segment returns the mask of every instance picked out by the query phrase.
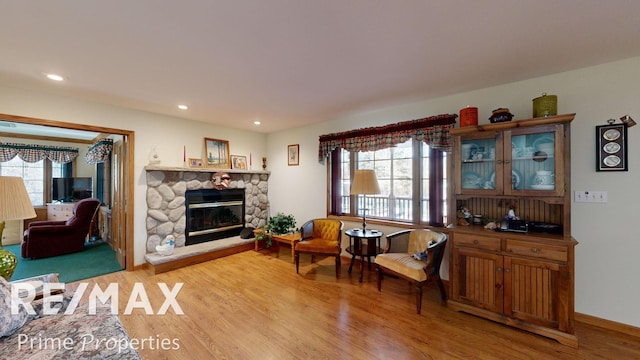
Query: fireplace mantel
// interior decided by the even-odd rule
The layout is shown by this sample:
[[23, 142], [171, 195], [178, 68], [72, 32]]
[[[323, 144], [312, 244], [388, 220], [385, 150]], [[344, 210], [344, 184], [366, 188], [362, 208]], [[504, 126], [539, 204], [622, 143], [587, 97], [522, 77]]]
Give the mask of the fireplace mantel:
[[231, 174], [255, 174], [262, 175], [260, 174], [270, 175], [270, 171], [264, 170], [248, 170], [232, 169], [210, 168], [198, 168], [180, 167], [158, 166], [148, 165], [143, 168], [147, 171], [158, 171], [181, 172], [201, 172], [208, 173], [225, 172]]

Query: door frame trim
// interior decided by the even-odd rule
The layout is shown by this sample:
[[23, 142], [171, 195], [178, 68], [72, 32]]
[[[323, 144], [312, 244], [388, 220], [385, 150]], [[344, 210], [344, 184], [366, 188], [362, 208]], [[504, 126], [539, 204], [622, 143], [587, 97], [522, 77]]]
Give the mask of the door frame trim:
[[[74, 123], [45, 119], [20, 116], [0, 113], [0, 119], [21, 123], [37, 125], [87, 131], [126, 136], [127, 140], [124, 143], [125, 157], [121, 160], [124, 161], [124, 167], [129, 175], [134, 174], [134, 157], [135, 131], [90, 125]], [[134, 210], [134, 201], [127, 201], [124, 207], [125, 215], [125, 244], [126, 250], [125, 269], [130, 271], [134, 270], [134, 256], [133, 252], [134, 248], [133, 240], [134, 228], [133, 214]], [[124, 199], [134, 199], [134, 185], [133, 176], [128, 176], [122, 183], [124, 194]]]

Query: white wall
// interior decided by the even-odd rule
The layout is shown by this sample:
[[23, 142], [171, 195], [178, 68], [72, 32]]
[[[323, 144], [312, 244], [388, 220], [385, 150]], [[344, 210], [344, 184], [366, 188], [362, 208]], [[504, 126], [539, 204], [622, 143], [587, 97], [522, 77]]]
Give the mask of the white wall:
[[[459, 113], [460, 109], [468, 105], [479, 107], [480, 123], [487, 123], [492, 110], [501, 107], [508, 107], [517, 119], [532, 117], [532, 99], [544, 92], [558, 96], [558, 114], [577, 113], [572, 125], [572, 190], [608, 190], [609, 202], [605, 204], [583, 203], [572, 203], [573, 236], [580, 243], [576, 249], [575, 290], [577, 312], [640, 327], [640, 313], [637, 309], [640, 297], [640, 288], [637, 278], [640, 273], [640, 262], [637, 257], [640, 252], [640, 227], [634, 225], [639, 215], [640, 188], [636, 185], [640, 179], [640, 158], [637, 139], [640, 135], [640, 126], [629, 128], [629, 172], [600, 173], [595, 171], [595, 125], [606, 125], [606, 120], [627, 114], [640, 121], [640, 57], [519, 82], [371, 112], [342, 117], [320, 124], [269, 135], [268, 141], [269, 168], [272, 172], [270, 186], [271, 214], [280, 211], [293, 213], [299, 222], [326, 214], [326, 168], [317, 161], [318, 135], [421, 118], [444, 113]], [[300, 166], [291, 167], [286, 164], [286, 145], [300, 143]]]
[[183, 147], [186, 146], [186, 157], [204, 158], [204, 137], [228, 140], [230, 144], [230, 153], [234, 155], [253, 155], [255, 169], [256, 159], [266, 155], [266, 138], [264, 134], [242, 131], [210, 124], [88, 102], [6, 87], [0, 86], [0, 113], [74, 123], [101, 126], [135, 131], [134, 166], [134, 265], [143, 264], [146, 251], [146, 173], [143, 168], [148, 162], [149, 152], [155, 144], [163, 166], [183, 166]]

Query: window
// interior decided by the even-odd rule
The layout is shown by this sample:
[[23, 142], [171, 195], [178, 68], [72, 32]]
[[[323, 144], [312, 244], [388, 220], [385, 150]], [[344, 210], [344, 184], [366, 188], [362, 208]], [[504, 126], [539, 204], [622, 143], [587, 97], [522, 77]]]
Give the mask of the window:
[[[368, 216], [416, 224], [425, 224], [435, 226], [442, 226], [447, 222], [446, 193], [447, 169], [446, 152], [453, 150], [450, 131], [455, 125], [456, 114], [443, 114], [425, 118], [400, 122], [381, 126], [358, 129], [319, 136], [318, 158], [321, 163], [330, 159], [330, 177], [328, 186], [330, 190], [329, 214], [359, 216], [366, 212]], [[374, 169], [381, 184], [382, 194], [370, 196], [350, 196], [350, 179], [356, 169]]]
[[[33, 206], [44, 206], [45, 200], [50, 198], [50, 189], [51, 183], [48, 179], [55, 177], [63, 177], [68, 170], [71, 174], [71, 163], [63, 164], [51, 162], [50, 160], [46, 159], [31, 163], [23, 161], [20, 157], [17, 156], [6, 162], [0, 162], [0, 175], [5, 176], [17, 176], [23, 178], [27, 190]], [[51, 174], [46, 177], [45, 174]]]
[[[337, 185], [331, 187], [331, 201], [340, 206], [332, 204], [331, 208], [334, 215], [362, 216], [365, 208], [367, 217], [396, 221], [429, 225], [441, 225], [446, 223], [446, 193], [447, 171], [446, 153], [430, 148], [424, 141], [409, 140], [396, 146], [374, 151], [352, 152], [339, 148], [335, 150], [331, 160], [337, 162], [337, 166], [331, 166], [332, 184]], [[378, 179], [381, 195], [350, 195], [351, 174], [357, 169], [374, 169]]]

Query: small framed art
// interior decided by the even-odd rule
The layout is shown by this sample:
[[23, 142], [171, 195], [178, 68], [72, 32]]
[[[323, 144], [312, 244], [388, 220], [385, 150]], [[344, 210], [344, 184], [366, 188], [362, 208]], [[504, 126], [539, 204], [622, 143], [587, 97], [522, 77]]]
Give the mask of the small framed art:
[[627, 125], [623, 123], [621, 124], [613, 124], [596, 126], [596, 171], [628, 171], [627, 144]]
[[205, 145], [206, 163], [206, 167], [223, 168], [230, 168], [229, 142], [225, 140], [214, 139], [208, 138], [204, 138]]
[[203, 160], [199, 158], [189, 158], [189, 167], [192, 168], [202, 168], [204, 167], [203, 162]]
[[246, 156], [232, 155], [231, 156], [231, 168], [234, 169], [247, 170], [247, 163]]
[[299, 144], [295, 144], [293, 145], [288, 145], [288, 165], [291, 166], [295, 166], [299, 165]]

